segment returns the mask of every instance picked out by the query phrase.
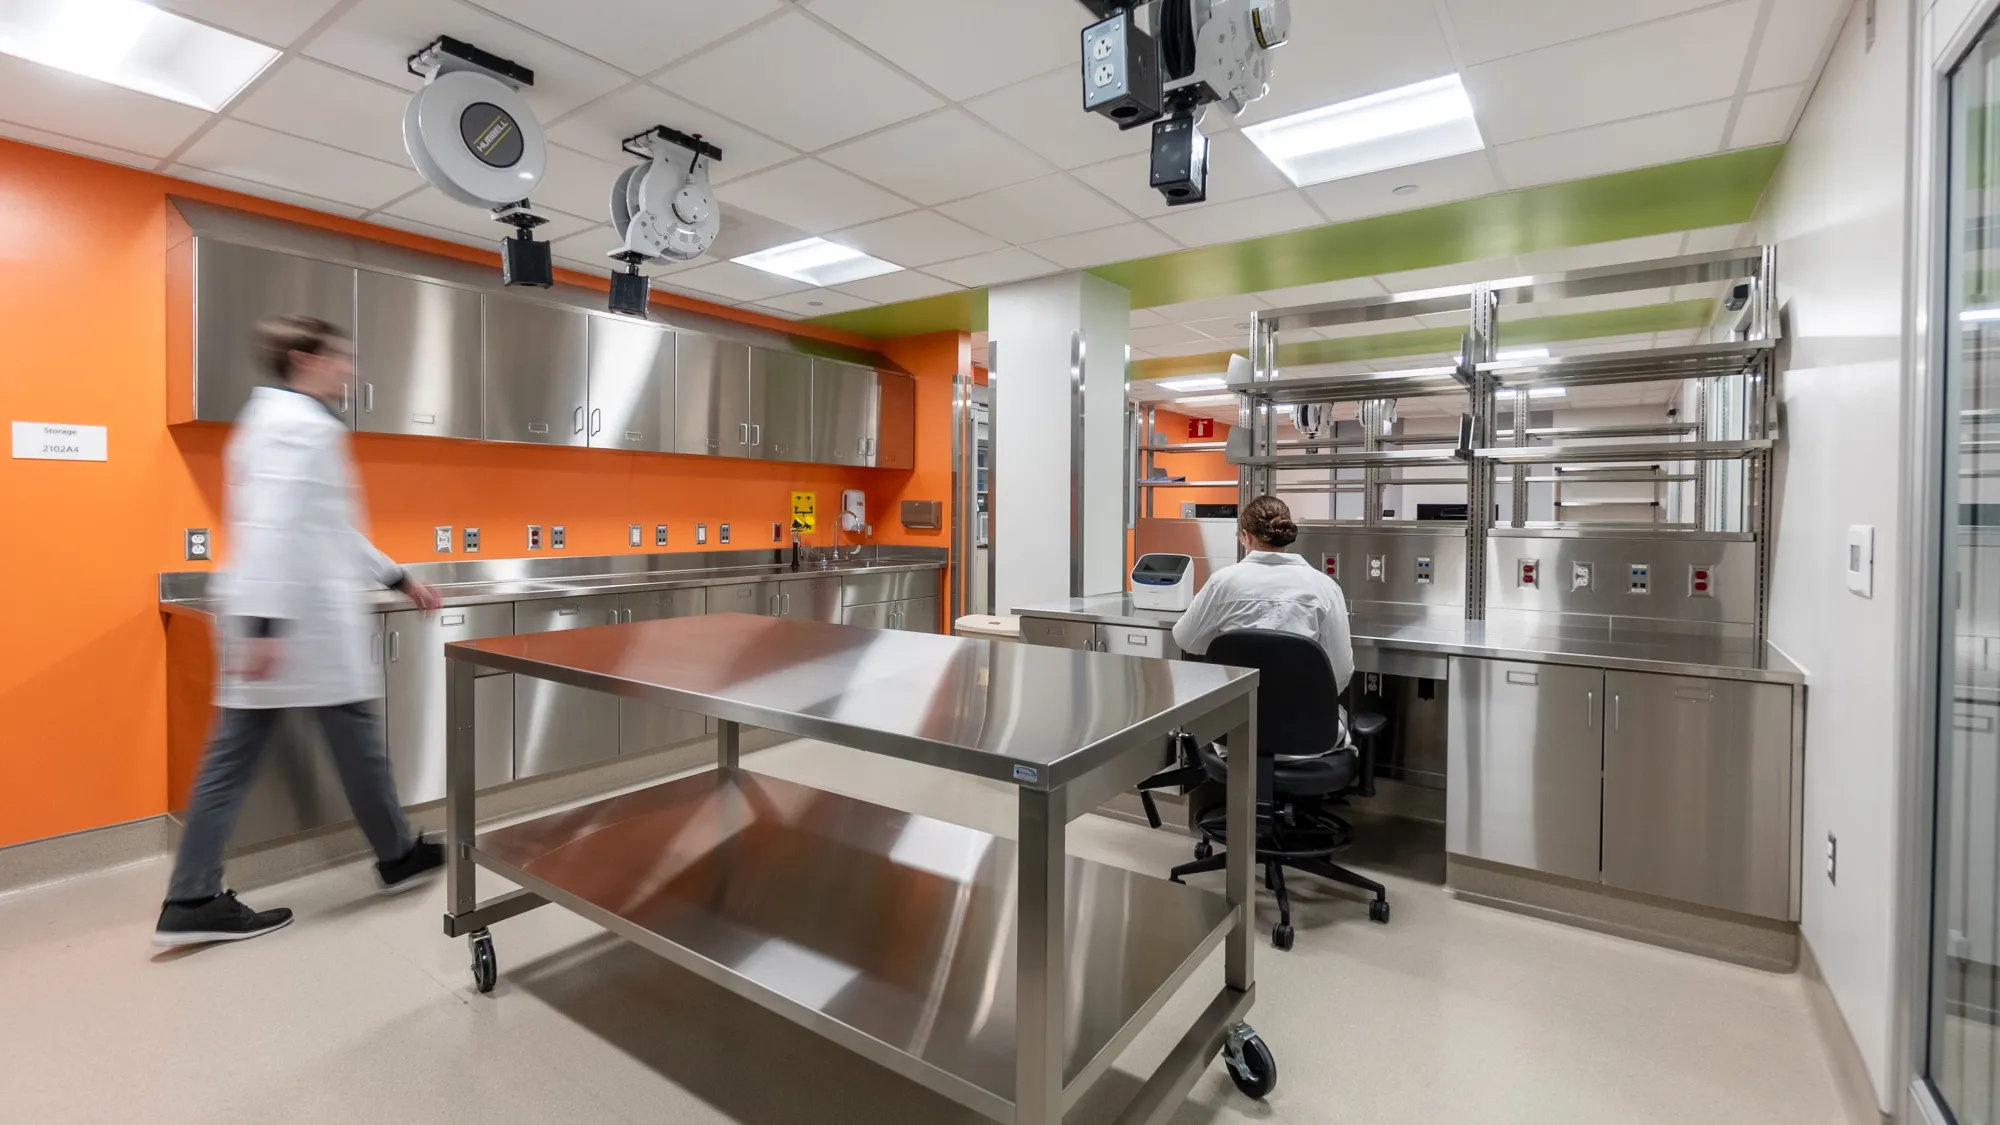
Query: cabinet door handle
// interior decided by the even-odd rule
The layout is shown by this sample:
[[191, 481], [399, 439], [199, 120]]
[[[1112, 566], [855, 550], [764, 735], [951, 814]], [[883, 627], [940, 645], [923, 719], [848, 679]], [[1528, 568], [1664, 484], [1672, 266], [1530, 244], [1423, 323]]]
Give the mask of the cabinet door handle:
[[602, 428], [602, 413], [601, 409], [593, 409], [591, 412], [591, 422], [590, 433], [592, 437], [601, 432]]
[[1616, 731], [1622, 729], [1622, 699], [1620, 693], [1613, 693], [1613, 703], [1612, 716], [1613, 720], [1612, 729]]
[[573, 433], [583, 433], [584, 429], [584, 415], [585, 411], [583, 406], [576, 406], [573, 412]]
[[752, 444], [758, 446], [762, 446], [762, 428], [761, 424], [752, 424]]
[[1594, 726], [1595, 722], [1594, 697], [1594, 690], [1589, 690], [1586, 694], [1586, 724], [1587, 728]]
[[748, 423], [741, 423], [739, 426], [739, 444], [747, 447], [750, 443], [749, 434], [750, 428]]
[[382, 664], [383, 646], [383, 636], [378, 632], [371, 637], [371, 662], [378, 665]]
[[373, 413], [375, 408], [375, 395], [373, 383], [364, 383], [364, 404], [363, 409], [365, 413]]
[[400, 631], [389, 631], [389, 662], [395, 663], [400, 661]]
[[779, 616], [779, 595], [774, 593], [769, 596], [768, 605], [768, 613], [772, 616]]
[[780, 595], [782, 599], [783, 609], [784, 616], [790, 616], [792, 611], [790, 592], [785, 592]]
[[349, 413], [350, 407], [350, 387], [347, 383], [343, 383], [341, 390], [341, 399], [340, 414], [345, 415]]

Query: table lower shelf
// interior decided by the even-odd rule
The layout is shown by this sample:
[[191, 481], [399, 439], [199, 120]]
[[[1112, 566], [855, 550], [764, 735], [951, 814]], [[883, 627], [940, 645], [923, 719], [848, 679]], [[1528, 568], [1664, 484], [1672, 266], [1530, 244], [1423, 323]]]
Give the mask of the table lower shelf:
[[[656, 953], [993, 1118], [1010, 1119], [1015, 1080], [1016, 848], [1004, 838], [738, 769], [698, 774], [483, 834], [472, 849], [476, 862]], [[1068, 987], [1065, 1084], [1072, 1103], [1231, 930], [1235, 917], [1223, 896], [1071, 856], [1067, 862]]]

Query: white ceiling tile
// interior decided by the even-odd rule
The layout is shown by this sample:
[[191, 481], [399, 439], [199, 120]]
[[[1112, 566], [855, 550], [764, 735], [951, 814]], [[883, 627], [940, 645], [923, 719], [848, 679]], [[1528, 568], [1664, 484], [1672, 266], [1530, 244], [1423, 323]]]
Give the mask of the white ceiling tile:
[[1129, 324], [1133, 329], [1167, 323], [1166, 319], [1157, 312], [1151, 309], [1132, 309], [1129, 315]]
[[622, 141], [658, 124], [700, 136], [723, 149], [723, 160], [711, 163], [711, 181], [718, 185], [795, 158], [798, 153], [748, 128], [651, 86], [636, 84], [585, 106], [547, 129], [549, 139], [602, 159], [623, 161], [633, 159], [621, 149]]
[[1677, 256], [1684, 236], [1681, 232], [1589, 244], [1523, 254], [1517, 259], [1522, 275], [1537, 275], [1646, 261]]
[[1374, 0], [1313, 0], [1292, 5], [1291, 39], [1271, 54], [1271, 93], [1248, 108], [1238, 123], [1247, 125], [1442, 76], [1457, 69], [1431, 4]]
[[1726, 147], [1734, 149], [1778, 143], [1788, 139], [1807, 86], [1789, 86], [1747, 95], [1739, 105], [1737, 118]]
[[1168, 323], [1149, 327], [1129, 329], [1127, 340], [1135, 347], [1154, 349], [1170, 345], [1212, 341], [1205, 335], [1181, 323]]
[[628, 0], [597, 0], [582, 4], [549, 3], [545, 0], [476, 0], [479, 6], [634, 74], [647, 74], [696, 51], [780, 8], [779, 0]]
[[244, 194], [277, 201], [325, 213], [351, 218], [360, 218], [365, 212], [364, 208], [247, 181], [238, 178], [185, 165], [176, 164], [166, 169], [165, 174], [172, 177]]
[[1816, 77], [1822, 59], [1843, 18], [1852, 5], [1850, 0], [1773, 0], [1772, 12], [1753, 64], [1749, 90], [1761, 90], [1771, 87], [1809, 82]]
[[1253, 322], [1249, 314], [1189, 322], [1183, 326], [1213, 339], [1231, 344], [1238, 344], [1247, 347]]
[[875, 220], [912, 209], [909, 202], [813, 158], [784, 165], [718, 186], [717, 193], [725, 208], [736, 205], [811, 234], [817, 234]]
[[724, 113], [782, 142], [811, 152], [937, 108], [941, 103], [934, 95], [795, 10], [675, 66], [656, 79], [656, 84], [681, 97]]
[[[493, 220], [485, 210], [460, 203], [444, 196], [434, 188], [427, 188], [384, 209], [385, 214], [456, 232], [496, 250], [500, 240], [511, 235], [513, 229]], [[535, 230], [538, 240], [554, 242], [599, 225], [591, 220], [544, 208], [536, 209], [550, 221]]]
[[1492, 146], [1731, 97], [1737, 88], [1760, 0], [1735, 0], [1726, 4], [1469, 68], [1464, 77], [1483, 135]]
[[1038, 179], [1019, 183], [946, 204], [937, 210], [978, 230], [1011, 243], [1023, 244], [1118, 224], [1130, 218], [1126, 212], [1061, 172]]
[[928, 206], [1050, 173], [1052, 166], [1032, 152], [959, 109], [952, 108], [895, 126], [831, 150], [821, 156], [828, 162]]
[[160, 163], [158, 158], [149, 156], [0, 120], [0, 136], [28, 144], [116, 164], [148, 170], [155, 168]]
[[877, 302], [829, 288], [815, 288], [758, 302], [755, 307], [761, 310], [807, 317], [824, 316], [874, 306]]
[[830, 236], [830, 240], [905, 267], [922, 266], [938, 261], [962, 258], [1002, 248], [1006, 244], [932, 211], [917, 211], [839, 231]]
[[305, 54], [413, 92], [423, 81], [407, 71], [406, 58], [442, 35], [449, 35], [533, 70], [536, 83], [522, 94], [545, 122], [627, 83], [628, 77], [615, 68], [458, 0], [361, 0], [306, 46]]
[[1384, 296], [1387, 291], [1372, 277], [1357, 277], [1301, 286], [1259, 292], [1253, 295], [1274, 309]]
[[234, 120], [223, 119], [191, 146], [181, 159], [186, 164], [260, 183], [367, 208], [379, 207], [421, 185], [421, 181], [414, 170]]
[[1178, 324], [1227, 316], [1244, 316], [1269, 307], [1259, 296], [1251, 294], [1234, 294], [1153, 307], [1150, 311], [1160, 317], [1163, 322]]
[[[921, 3], [885, 3], [880, 0], [812, 0], [807, 10], [957, 102], [1065, 64], [1078, 65], [1082, 28], [1094, 21], [1071, 0], [1006, 0], [998, 5], [987, 0], [925, 0]], [[1080, 77], [1072, 73], [1077, 85], [1076, 110], [1081, 113]]]
[[1030, 243], [1027, 249], [1069, 268], [1080, 269], [1167, 253], [1180, 249], [1178, 244], [1148, 224], [1136, 221], [1116, 226]]
[[[1081, 110], [1080, 77], [1074, 64], [1061, 68], [966, 102], [965, 108], [1061, 168], [1074, 168], [1129, 154], [1150, 151], [1150, 130], [1147, 126], [1122, 131], [1106, 118]], [[1080, 35], [1069, 42], [1080, 46]]]
[[[1444, 204], [1494, 192], [1500, 190], [1487, 152], [1469, 153], [1414, 165], [1313, 185], [1303, 189], [1329, 220], [1337, 222]], [[1396, 188], [1414, 186], [1415, 191], [1398, 195]]]
[[959, 290], [962, 286], [913, 270], [903, 270], [838, 286], [840, 290], [876, 303], [891, 303], [919, 299]]
[[[1210, 137], [1207, 203], [1219, 203], [1265, 195], [1290, 188], [1292, 183], [1240, 132], [1229, 131]], [[1144, 152], [1076, 170], [1072, 174], [1138, 216], [1149, 218], [1165, 215], [1177, 209], [1168, 205], [1162, 195], [1150, 185], [1150, 154]]]
[[1322, 225], [1325, 221], [1298, 190], [1288, 190], [1266, 196], [1232, 202], [1199, 204], [1177, 208], [1174, 212], [1151, 221], [1172, 237], [1190, 247], [1249, 239], [1301, 228]]
[[706, 257], [711, 260], [726, 260], [808, 238], [806, 232], [739, 207], [724, 207], [721, 232]]
[[928, 272], [963, 286], [974, 287], [993, 285], [1058, 272], [1061, 268], [1019, 247], [1008, 247], [997, 251], [927, 266]]
[[0, 120], [148, 156], [166, 157], [212, 116], [201, 110], [0, 54]]
[[400, 165], [410, 166], [401, 126], [410, 93], [302, 56], [285, 60], [230, 111], [231, 117]]
[[149, 0], [156, 6], [271, 45], [288, 46], [337, 6], [339, 0]]
[[611, 188], [624, 166], [599, 159], [559, 145], [550, 145], [547, 169], [533, 196], [534, 204], [601, 221], [609, 216], [609, 196]]
[[738, 301], [758, 301], [804, 290], [812, 287], [772, 273], [727, 261], [713, 263], [672, 275], [671, 286]]
[[1577, 179], [1627, 169], [1681, 160], [1719, 152], [1730, 105], [1725, 101], [1498, 146], [1494, 152], [1507, 188], [1519, 188]]
[[1704, 0], [1442, 0], [1464, 63], [1474, 65], [1686, 12], [1713, 2]]

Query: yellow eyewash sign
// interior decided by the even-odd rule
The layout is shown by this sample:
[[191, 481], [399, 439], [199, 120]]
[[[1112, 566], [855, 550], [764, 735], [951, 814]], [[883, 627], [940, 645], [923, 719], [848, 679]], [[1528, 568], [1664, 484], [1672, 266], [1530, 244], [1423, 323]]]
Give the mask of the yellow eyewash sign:
[[809, 492], [792, 492], [791, 497], [791, 530], [801, 532], [811, 532], [815, 530], [816, 512], [816, 494]]

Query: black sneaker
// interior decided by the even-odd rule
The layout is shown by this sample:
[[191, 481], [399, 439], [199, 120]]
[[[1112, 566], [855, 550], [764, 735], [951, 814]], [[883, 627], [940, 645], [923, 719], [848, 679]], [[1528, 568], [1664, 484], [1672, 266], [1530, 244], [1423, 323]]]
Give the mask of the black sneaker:
[[445, 851], [441, 845], [427, 838], [419, 837], [407, 854], [399, 860], [376, 864], [379, 891], [383, 894], [398, 894], [422, 885], [443, 868]]
[[192, 902], [167, 901], [164, 905], [152, 939], [155, 945], [168, 947], [216, 942], [238, 941], [263, 935], [288, 925], [293, 919], [292, 911], [282, 908], [258, 912], [240, 901], [232, 890], [209, 899]]

